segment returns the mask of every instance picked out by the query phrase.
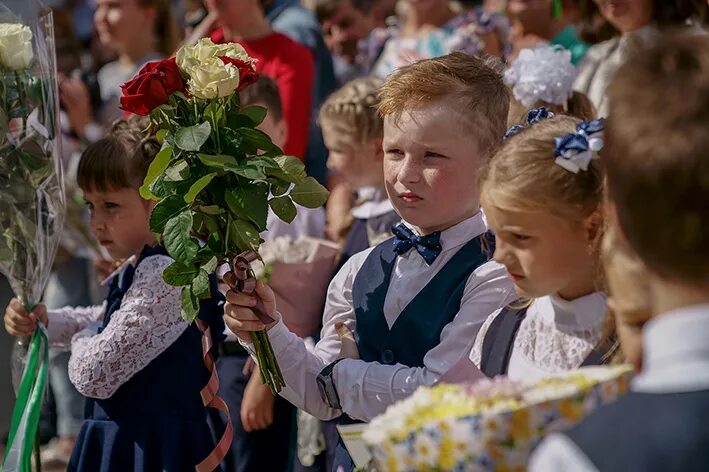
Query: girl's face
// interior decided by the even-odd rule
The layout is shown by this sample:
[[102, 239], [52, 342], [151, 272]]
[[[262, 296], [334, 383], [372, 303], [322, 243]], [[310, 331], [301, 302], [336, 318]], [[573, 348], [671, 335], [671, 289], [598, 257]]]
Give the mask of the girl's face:
[[94, 23], [101, 43], [105, 46], [109, 45], [122, 52], [129, 45], [138, 41], [153, 40], [148, 38], [152, 38], [156, 13], [156, 9], [151, 7], [144, 7], [139, 4], [139, 0], [96, 0], [96, 9], [94, 15]]
[[327, 167], [340, 175], [349, 186], [355, 189], [372, 186], [380, 187], [383, 182], [383, 169], [382, 165], [383, 155], [381, 143], [381, 139], [373, 139], [367, 143], [355, 145], [348, 140], [341, 139], [341, 134], [328, 129], [327, 125], [323, 129], [323, 136], [328, 152]]
[[262, 15], [263, 11], [259, 0], [206, 0], [207, 9], [211, 12], [215, 12], [219, 17], [220, 22], [226, 26], [237, 31], [248, 26], [252, 23], [254, 15]]
[[491, 228], [496, 235], [495, 261], [504, 264], [514, 282], [516, 291], [524, 297], [532, 298], [550, 295], [556, 295], [564, 299], [571, 300], [595, 292], [596, 268], [596, 252], [592, 243], [594, 231], [591, 224], [594, 218], [590, 217], [585, 221], [572, 222], [546, 212], [516, 212], [483, 206]]
[[149, 218], [155, 202], [143, 200], [136, 188], [124, 188], [105, 192], [93, 191], [85, 191], [84, 196], [91, 216], [91, 228], [96, 238], [114, 259], [121, 260], [140, 253], [144, 246], [154, 244], [156, 240], [149, 227]]
[[594, 0], [596, 3], [603, 17], [613, 25], [617, 29], [623, 33], [632, 32], [649, 24], [652, 20], [652, 10], [653, 12], [652, 0]]

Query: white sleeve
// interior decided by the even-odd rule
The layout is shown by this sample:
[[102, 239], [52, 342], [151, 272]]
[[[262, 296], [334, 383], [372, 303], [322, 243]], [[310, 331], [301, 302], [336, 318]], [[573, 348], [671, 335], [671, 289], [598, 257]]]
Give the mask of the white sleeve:
[[495, 318], [502, 312], [502, 308], [500, 308], [487, 318], [487, 319], [483, 324], [477, 334], [476, 338], [469, 356], [471, 361], [479, 368], [481, 368], [481, 364], [482, 350], [484, 340], [490, 326]]
[[[348, 260], [331, 282], [327, 294], [320, 340], [313, 349], [308, 349], [303, 339], [292, 333], [281, 320], [267, 332], [286, 384], [280, 395], [299, 408], [314, 416], [324, 420], [335, 418], [341, 415], [341, 411], [330, 408], [322, 399], [315, 380], [324, 367], [336, 360], [340, 350], [340, 341], [335, 328], [336, 323], [343, 322], [352, 329], [355, 329], [355, 316], [352, 300], [352, 284], [356, 274], [369, 252], [365, 251]], [[253, 345], [240, 341], [249, 351], [253, 355]]]
[[65, 307], [53, 310], [48, 310], [48, 323], [47, 330], [49, 343], [51, 347], [64, 350], [69, 350], [72, 337], [81, 330], [85, 329], [88, 325], [101, 319], [105, 310], [105, 302], [103, 305], [84, 307]]
[[188, 326], [187, 322], [181, 317], [180, 288], [167, 285], [160, 276], [162, 272], [173, 260], [165, 255], [147, 257], [137, 266], [133, 282], [125, 294], [120, 308], [112, 314], [109, 324], [100, 334], [94, 335], [86, 330], [76, 334], [72, 340], [72, 352], [69, 364], [69, 378], [82, 395], [95, 398], [109, 398], [122, 385], [175, 342]]
[[549, 436], [544, 440], [540, 444], [533, 453], [528, 464], [528, 472], [599, 472], [585, 454], [567, 436], [557, 433]]
[[426, 354], [423, 367], [409, 367], [399, 364], [391, 366], [378, 363], [351, 359], [343, 360], [335, 367], [333, 376], [343, 409], [351, 417], [367, 421], [384, 412], [388, 406], [412, 394], [420, 385], [432, 385], [463, 356], [470, 352], [473, 341], [481, 326], [491, 313], [503, 306], [515, 297], [509, 277], [503, 267], [492, 262], [483, 265], [471, 274], [467, 282], [459, 310], [452, 322], [445, 326], [441, 333], [440, 343]]

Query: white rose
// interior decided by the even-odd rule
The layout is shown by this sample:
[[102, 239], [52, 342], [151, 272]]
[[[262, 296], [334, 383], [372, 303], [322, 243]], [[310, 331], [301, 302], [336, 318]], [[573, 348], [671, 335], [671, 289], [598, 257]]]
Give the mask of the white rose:
[[239, 72], [236, 66], [225, 64], [217, 57], [212, 57], [191, 68], [189, 73], [190, 77], [188, 84], [189, 92], [198, 98], [203, 99], [208, 99], [221, 98], [230, 95], [234, 93], [239, 84]]
[[181, 47], [176, 54], [176, 63], [184, 72], [191, 76], [193, 69], [199, 67], [201, 63], [207, 60], [207, 59], [217, 57], [217, 46], [208, 38], [203, 38], [194, 45]]
[[33, 58], [32, 37], [32, 33], [29, 27], [20, 24], [0, 23], [0, 63], [9, 68], [14, 70], [25, 69], [29, 66]]

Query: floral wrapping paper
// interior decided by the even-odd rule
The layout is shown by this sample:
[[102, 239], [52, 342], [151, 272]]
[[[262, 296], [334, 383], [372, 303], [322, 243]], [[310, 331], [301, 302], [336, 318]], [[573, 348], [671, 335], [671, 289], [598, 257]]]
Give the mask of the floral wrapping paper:
[[583, 368], [558, 378], [562, 382], [547, 385], [545, 381], [534, 384], [523, 394], [524, 398], [519, 405], [502, 411], [492, 408], [475, 415], [448, 418], [430, 422], [414, 431], [409, 432], [405, 439], [391, 439], [368, 444], [376, 470], [389, 472], [428, 471], [457, 471], [461, 472], [496, 471], [525, 471], [530, 453], [547, 434], [565, 429], [577, 423], [600, 406], [616, 399], [627, 392], [632, 372], [628, 367], [623, 366], [608, 368]]

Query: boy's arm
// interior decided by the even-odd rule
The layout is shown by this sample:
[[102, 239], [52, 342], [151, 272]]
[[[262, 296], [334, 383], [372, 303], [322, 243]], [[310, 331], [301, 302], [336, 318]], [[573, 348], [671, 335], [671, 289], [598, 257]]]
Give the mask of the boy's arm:
[[100, 320], [105, 310], [105, 303], [101, 305], [85, 307], [65, 307], [54, 310], [48, 310], [48, 324], [47, 329], [49, 342], [51, 347], [64, 350], [69, 350], [72, 337], [77, 333], [85, 328], [91, 323]]
[[[352, 302], [351, 289], [354, 276], [364, 260], [365, 251], [350, 259], [333, 279], [329, 286], [323, 318], [323, 326], [320, 340], [313, 349], [308, 349], [304, 341], [289, 330], [281, 320], [268, 331], [270, 340], [286, 384], [280, 395], [299, 408], [321, 419], [332, 419], [341, 415], [341, 411], [330, 407], [322, 400], [316, 381], [318, 374], [329, 364], [337, 359], [341, 344], [335, 326], [339, 321], [351, 326], [355, 318]], [[253, 345], [241, 341], [254, 358]]]
[[424, 367], [409, 367], [399, 364], [391, 366], [373, 362], [368, 363], [360, 360], [347, 359], [340, 362], [334, 368], [333, 378], [343, 411], [353, 418], [367, 421], [384, 412], [388, 406], [410, 395], [421, 385], [431, 385], [461, 358], [469, 354], [472, 344], [481, 325], [491, 313], [515, 298], [510, 279], [503, 267], [495, 263], [487, 263], [476, 270], [468, 280], [462, 300], [460, 309], [453, 321], [442, 329], [440, 344], [428, 352], [424, 358]]

